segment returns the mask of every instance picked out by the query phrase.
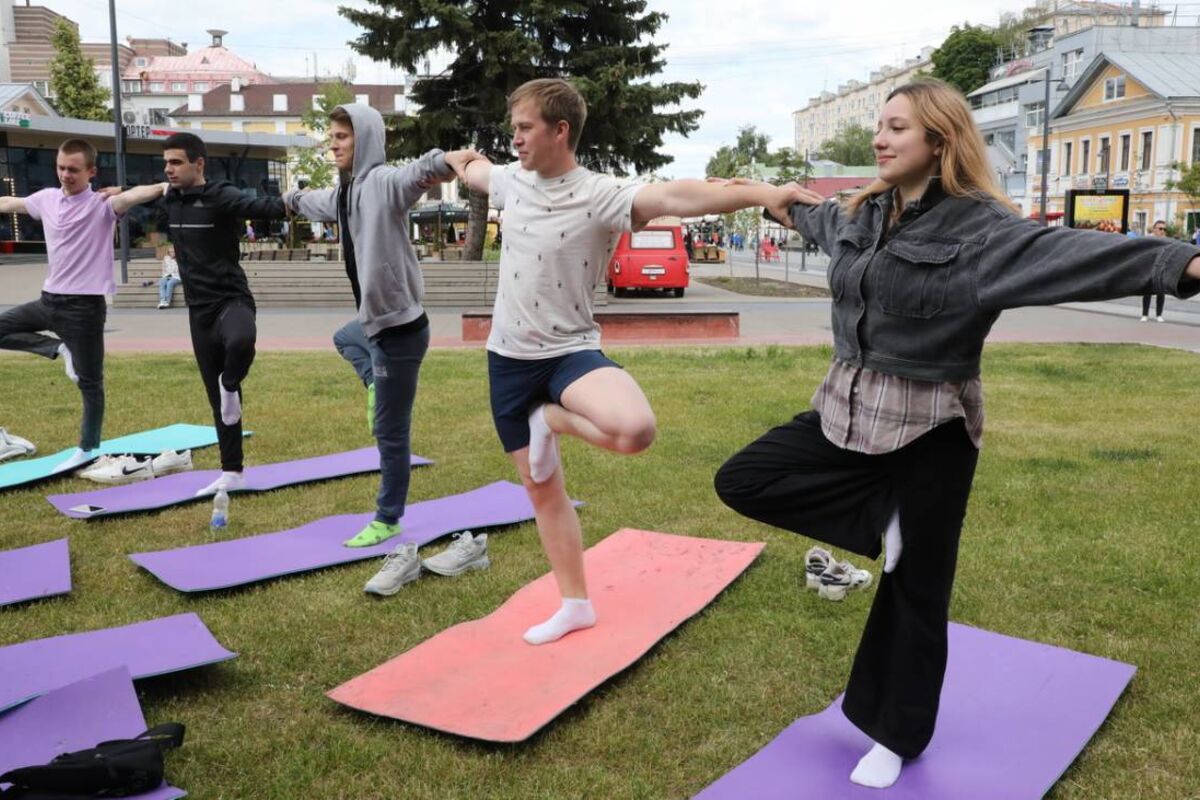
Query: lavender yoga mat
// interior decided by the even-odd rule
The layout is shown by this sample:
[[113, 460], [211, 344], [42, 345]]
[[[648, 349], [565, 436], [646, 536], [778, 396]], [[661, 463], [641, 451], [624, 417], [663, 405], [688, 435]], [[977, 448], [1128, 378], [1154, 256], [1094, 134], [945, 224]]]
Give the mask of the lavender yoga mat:
[[[48, 501], [64, 514], [74, 518], [87, 519], [116, 514], [155, 510], [208, 498], [197, 498], [194, 493], [212, 483], [221, 474], [218, 470], [179, 473], [148, 481], [85, 492], [48, 496]], [[268, 491], [282, 487], [376, 471], [380, 469], [379, 453], [375, 446], [300, 460], [249, 467], [245, 470], [246, 488], [236, 493]], [[433, 463], [414, 454], [411, 462], [414, 467]]]
[[420, 546], [450, 533], [518, 523], [534, 518], [532, 506], [523, 487], [513, 483], [500, 481], [469, 492], [409, 505], [402, 521], [403, 534], [379, 545], [365, 548], [347, 548], [342, 543], [353, 536], [373, 518], [372, 514], [339, 515], [321, 519], [291, 530], [220, 542], [162, 551], [131, 554], [130, 558], [167, 585], [184, 592], [207, 591], [232, 587], [285, 575], [381, 556], [392, 551], [400, 543], [415, 542]]
[[67, 538], [17, 549], [0, 552], [0, 606], [71, 592], [71, 582], [69, 554]]
[[104, 670], [124, 666], [135, 679], [160, 675], [228, 660], [237, 657], [218, 643], [196, 613], [185, 613], [124, 626], [41, 639], [0, 647], [0, 711]]
[[1071, 764], [1105, 720], [1137, 669], [1132, 665], [952, 623], [950, 628], [948, 665], [935, 735], [923, 756], [906, 764], [898, 782], [885, 791], [852, 785], [847, 779], [860, 757], [871, 747], [870, 741], [841, 714], [840, 698], [819, 714], [799, 718], [759, 752], [696, 795], [696, 800], [783, 800], [842, 798], [849, 800], [1028, 800], [1043, 797]]
[[[128, 670], [120, 666], [52, 691], [0, 716], [0, 774], [16, 768], [46, 764], [61, 753], [89, 749], [102, 741], [133, 738], [146, 731], [146, 725]], [[172, 800], [186, 796], [186, 792], [163, 783], [157, 790], [136, 795], [139, 800]]]

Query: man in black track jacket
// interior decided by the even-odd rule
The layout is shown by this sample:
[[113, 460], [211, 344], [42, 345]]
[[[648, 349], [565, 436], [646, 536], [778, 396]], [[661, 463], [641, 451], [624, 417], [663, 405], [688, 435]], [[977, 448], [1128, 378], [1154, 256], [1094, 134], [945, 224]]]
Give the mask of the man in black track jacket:
[[189, 318], [193, 349], [214, 416], [222, 463], [222, 474], [216, 481], [196, 493], [200, 496], [244, 488], [243, 470], [241, 386], [254, 359], [256, 338], [255, 303], [239, 260], [239, 241], [247, 219], [277, 219], [287, 215], [280, 197], [249, 197], [227, 181], [205, 181], [206, 148], [202, 140], [192, 133], [175, 133], [164, 142], [165, 171], [171, 187], [162, 201], [160, 217], [175, 247]]

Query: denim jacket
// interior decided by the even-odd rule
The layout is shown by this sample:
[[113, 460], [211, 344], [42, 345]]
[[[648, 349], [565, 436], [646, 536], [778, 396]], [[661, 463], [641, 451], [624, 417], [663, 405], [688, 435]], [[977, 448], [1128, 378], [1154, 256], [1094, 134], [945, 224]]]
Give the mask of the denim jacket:
[[1044, 228], [1035, 221], [1021, 218], [993, 199], [947, 196], [885, 239], [884, 224], [893, 208], [890, 192], [867, 200], [852, 217], [835, 201], [790, 207], [796, 229], [830, 256], [828, 276], [833, 299], [832, 318], [836, 359], [878, 371], [924, 381], [962, 381], [979, 375], [982, 344], [1003, 309], [1077, 301], [1096, 301], [1159, 292], [1185, 298], [1200, 292], [1200, 283], [1183, 274], [1189, 261], [1200, 254], [1200, 248], [1156, 236], [1128, 239], [1122, 235], [1066, 228]]

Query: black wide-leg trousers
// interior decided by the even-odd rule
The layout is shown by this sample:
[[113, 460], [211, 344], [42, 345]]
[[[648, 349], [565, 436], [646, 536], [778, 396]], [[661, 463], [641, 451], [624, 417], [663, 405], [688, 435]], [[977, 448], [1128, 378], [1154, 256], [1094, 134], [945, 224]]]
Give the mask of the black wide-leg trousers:
[[917, 757], [925, 748], [933, 735], [946, 665], [949, 610], [959, 540], [978, 456], [961, 419], [946, 423], [897, 451], [871, 456], [835, 446], [823, 435], [819, 415], [810, 410], [775, 428], [730, 458], [715, 475], [715, 489], [724, 503], [745, 516], [875, 559], [881, 552], [881, 537], [894, 510], [898, 509], [903, 548], [896, 570], [881, 576], [846, 689], [842, 712], [872, 739], [905, 758]]

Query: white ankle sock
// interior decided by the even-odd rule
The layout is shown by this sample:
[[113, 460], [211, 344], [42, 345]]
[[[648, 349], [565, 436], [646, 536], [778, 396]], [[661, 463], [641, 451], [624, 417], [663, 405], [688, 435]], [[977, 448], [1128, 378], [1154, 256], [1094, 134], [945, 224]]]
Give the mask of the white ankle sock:
[[63, 359], [65, 372], [68, 378], [74, 383], [78, 383], [79, 378], [74, 368], [72, 356], [65, 343], [60, 343], [58, 350], [59, 356]]
[[240, 472], [223, 471], [219, 477], [207, 486], [197, 491], [194, 496], [199, 497], [214, 495], [221, 489], [228, 491], [235, 491], [245, 488], [245, 481], [244, 474]]
[[877, 743], [858, 763], [849, 779], [854, 783], [873, 788], [886, 788], [895, 783], [901, 773], [903, 758], [882, 745]]
[[557, 436], [549, 427], [545, 418], [545, 404], [537, 407], [529, 416], [530, 437], [529, 454], [530, 472], [532, 480], [536, 483], [543, 483], [552, 477], [559, 463]]
[[573, 631], [592, 627], [596, 621], [596, 616], [590, 600], [586, 598], [563, 598], [562, 605], [558, 611], [546, 621], [527, 630], [523, 637], [529, 644], [538, 645], [553, 642]]
[[885, 556], [883, 572], [890, 573], [894, 570], [900, 558], [902, 551], [902, 542], [898, 512], [898, 508], [893, 514], [884, 535]]
[[220, 398], [222, 422], [227, 426], [235, 425], [241, 420], [242, 414], [241, 401], [237, 390], [230, 391], [225, 388], [220, 374], [218, 380]]
[[56, 473], [69, 471], [88, 464], [96, 459], [97, 455], [96, 451], [86, 451], [78, 447], [67, 459], [59, 464], [55, 469]]

